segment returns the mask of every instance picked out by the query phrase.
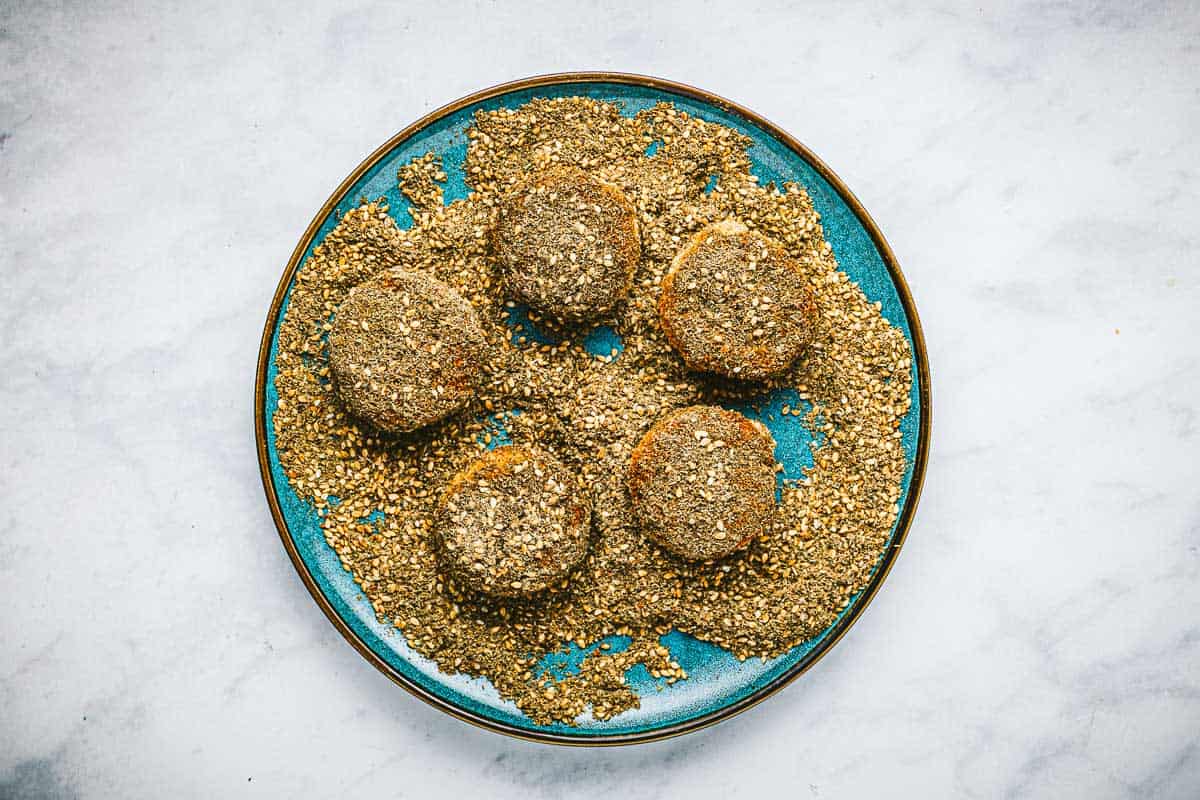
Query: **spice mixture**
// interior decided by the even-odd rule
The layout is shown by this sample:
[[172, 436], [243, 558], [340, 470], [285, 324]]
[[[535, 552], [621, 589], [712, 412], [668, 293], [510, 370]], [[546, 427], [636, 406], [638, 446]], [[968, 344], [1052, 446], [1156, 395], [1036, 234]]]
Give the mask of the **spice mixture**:
[[[687, 677], [657, 637], [674, 628], [727, 649], [739, 658], [773, 657], [825, 630], [872, 575], [895, 521], [905, 463], [899, 425], [909, 406], [912, 355], [905, 337], [836, 265], [810, 199], [799, 185], [761, 186], [749, 171], [748, 138], [661, 104], [626, 119], [615, 105], [584, 98], [564, 98], [476, 114], [464, 168], [472, 194], [443, 207], [439, 159], [428, 155], [399, 170], [400, 190], [412, 201], [413, 227], [400, 231], [382, 201], [365, 203], [345, 215], [298, 271], [279, 335], [274, 426], [280, 460], [295, 491], [318, 508], [325, 536], [381, 618], [397, 626], [413, 649], [435, 661], [443, 671], [484, 676], [537, 723], [574, 722], [588, 712], [602, 720], [638, 705], [624, 672], [639, 662], [668, 684]], [[668, 411], [699, 403], [738, 403], [760, 398], [772, 387], [792, 387], [811, 408], [784, 408], [816, 433], [812, 464], [801, 481], [785, 483], [770, 526], [745, 549], [716, 562], [688, 563], [651, 544], [632, 514], [626, 478], [631, 451], [645, 432]], [[531, 174], [554, 165], [573, 165], [624, 191], [637, 210], [642, 249], [631, 292], [605, 319], [622, 339], [623, 350], [598, 357], [583, 349], [579, 332], [530, 315], [533, 323], [559, 337], [554, 345], [509, 327], [512, 309], [492, 257], [488, 237], [503, 198]], [[329, 379], [327, 336], [331, 320], [350, 288], [393, 266], [436, 275], [478, 310], [488, 352], [472, 407], [430, 428], [386, 437], [361, 424], [344, 410]], [[689, 372], [662, 335], [657, 312], [661, 281], [680, 247], [703, 226], [732, 218], [777, 241], [805, 272], [817, 302], [816, 330], [803, 357], [768, 384], [747, 385]], [[588, 486], [593, 514], [591, 549], [565, 586], [528, 599], [497, 599], [476, 593], [439, 570], [433, 522], [449, 481], [501, 436], [553, 455]], [[619, 653], [604, 644], [590, 652], [577, 673], [560, 679], [536, 671], [539, 658], [571, 641], [583, 648], [613, 633], [633, 638]]]

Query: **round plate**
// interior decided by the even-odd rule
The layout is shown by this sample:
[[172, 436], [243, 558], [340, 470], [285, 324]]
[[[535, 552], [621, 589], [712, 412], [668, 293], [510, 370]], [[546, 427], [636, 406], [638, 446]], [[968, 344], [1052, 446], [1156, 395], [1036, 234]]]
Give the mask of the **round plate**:
[[[876, 593], [895, 559], [913, 517], [925, 468], [929, 436], [930, 403], [926, 351], [912, 299], [892, 252], [868, 214], [832, 171], [795, 139], [752, 112], [706, 92], [662, 79], [613, 73], [574, 73], [531, 78], [487, 89], [439, 109], [392, 137], [351, 173], [320, 210], [292, 254], [271, 304], [261, 345], [256, 383], [255, 418], [259, 461], [267, 499], [286, 550], [317, 603], [346, 638], [367, 660], [405, 689], [454, 716], [492, 730], [529, 739], [570, 744], [616, 744], [652, 740], [688, 732], [729, 717], [766, 698], [803, 673], [839, 640]], [[533, 98], [581, 95], [616, 103], [629, 115], [663, 100], [697, 116], [735, 129], [751, 137], [752, 170], [762, 183], [793, 181], [805, 186], [821, 216], [825, 234], [841, 268], [909, 339], [915, 359], [911, 408], [901, 427], [908, 468], [902, 489], [901, 508], [889, 542], [870, 581], [828, 630], [775, 659], [740, 662], [719, 648], [673, 631], [662, 640], [690, 676], [662, 692], [643, 667], [631, 671], [628, 678], [641, 697], [641, 706], [604, 722], [586, 721], [578, 727], [535, 724], [484, 680], [441, 673], [434, 663], [410, 650], [397, 630], [378, 622], [372, 609], [321, 534], [316, 510], [296, 495], [281, 470], [271, 421], [277, 402], [274, 385], [277, 336], [296, 270], [342, 215], [364, 198], [386, 197], [398, 226], [409, 227], [408, 202], [397, 192], [397, 167], [431, 150], [441, 155], [449, 178], [445, 190], [446, 203], [469, 193], [461, 168], [467, 146], [465, 132], [476, 110], [518, 106]], [[780, 394], [744, 410], [767, 423], [780, 445], [776, 455], [793, 478], [811, 459], [799, 418], [777, 413], [788, 397]]]

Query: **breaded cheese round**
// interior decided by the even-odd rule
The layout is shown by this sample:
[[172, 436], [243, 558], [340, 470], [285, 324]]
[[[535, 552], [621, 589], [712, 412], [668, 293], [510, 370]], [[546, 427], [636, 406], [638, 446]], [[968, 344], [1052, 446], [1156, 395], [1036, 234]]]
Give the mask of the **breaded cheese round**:
[[464, 407], [471, 399], [481, 378], [486, 337], [474, 307], [450, 287], [428, 274], [391, 268], [352, 289], [335, 313], [329, 338], [330, 364], [338, 397], [352, 414], [384, 432], [406, 432], [434, 423]]
[[748, 544], [768, 527], [775, 507], [775, 477], [774, 440], [765, 427], [737, 412], [714, 406], [690, 406], [663, 417], [644, 435], [632, 453], [627, 477], [634, 512], [647, 536], [677, 556], [692, 561], [705, 561], [725, 557]]
[[690, 369], [746, 380], [762, 380], [784, 372], [811, 342], [816, 324], [816, 306], [813, 292], [802, 269], [779, 244], [731, 219], [702, 229], [680, 250], [663, 280], [659, 308], [660, 323], [669, 342]]
[[502, 202], [496, 222], [491, 232], [492, 250], [510, 294], [527, 305], [566, 324], [588, 323], [604, 315], [628, 294], [641, 253], [636, 210], [619, 188], [602, 182], [575, 167], [557, 166], [540, 173], [510, 193]]
[[590, 542], [591, 501], [577, 476], [549, 454], [520, 446], [502, 446], [487, 452], [455, 476], [447, 488], [435, 518], [435, 531], [444, 568], [468, 588], [498, 597], [526, 596], [563, 581], [585, 556]]

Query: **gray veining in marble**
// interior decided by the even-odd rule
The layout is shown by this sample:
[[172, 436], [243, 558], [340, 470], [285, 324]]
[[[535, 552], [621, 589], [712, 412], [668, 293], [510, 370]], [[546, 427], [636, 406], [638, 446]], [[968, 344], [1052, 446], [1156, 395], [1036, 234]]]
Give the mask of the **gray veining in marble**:
[[[110, 2], [46, 4], [0, 1], [0, 400], [0, 797], [557, 797], [605, 790], [620, 798], [943, 796], [977, 797], [1200, 797], [1200, 13], [1194, 3], [565, 3], [281, 4]], [[839, 172], [879, 222], [900, 257], [923, 316], [935, 378], [933, 455], [920, 512], [906, 548], [880, 596], [846, 639], [796, 686], [739, 718], [683, 739], [619, 750], [561, 750], [503, 739], [444, 717], [397, 689], [346, 645], [313, 604], [279, 546], [259, 485], [251, 424], [254, 366], [261, 325], [279, 273], [316, 208], [363, 155], [417, 116], [478, 87], [530, 74], [583, 67], [643, 72], [693, 83], [742, 102], [795, 133]]]

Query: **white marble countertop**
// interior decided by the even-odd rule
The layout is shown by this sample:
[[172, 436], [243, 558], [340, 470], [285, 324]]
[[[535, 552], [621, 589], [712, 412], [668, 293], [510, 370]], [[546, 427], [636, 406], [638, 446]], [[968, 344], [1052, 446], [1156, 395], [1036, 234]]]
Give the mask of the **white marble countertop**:
[[[603, 4], [439, 3], [235, 11], [232, 4], [125, 2], [52, 5], [15, 0], [0, 7], [0, 393], [7, 421], [0, 423], [0, 797], [562, 797], [606, 791], [619, 798], [950, 796], [954, 797], [1200, 797], [1200, 13], [1189, 3], [885, 5]], [[621, 749], [573, 750], [522, 743], [468, 727], [411, 698], [355, 654], [314, 605], [281, 548], [261, 492], [252, 431], [252, 386], [261, 325], [283, 265], [315, 210], [365, 154], [420, 114], [479, 87], [530, 74], [586, 68], [646, 72], [702, 86], [753, 108], [804, 140], [844, 178], [889, 236], [911, 284], [926, 329], [934, 383], [933, 449], [924, 495], [906, 549], [874, 604], [844, 640], [796, 685], [741, 717], [679, 740]]]

